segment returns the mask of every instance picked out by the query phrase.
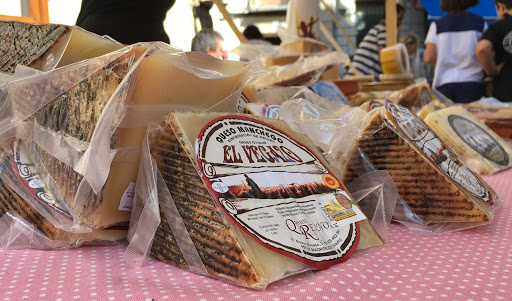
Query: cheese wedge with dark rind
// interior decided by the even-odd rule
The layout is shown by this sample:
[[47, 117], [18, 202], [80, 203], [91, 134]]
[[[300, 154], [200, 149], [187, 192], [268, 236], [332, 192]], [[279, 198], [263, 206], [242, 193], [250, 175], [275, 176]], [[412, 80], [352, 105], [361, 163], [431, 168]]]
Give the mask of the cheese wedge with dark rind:
[[2, 55], [0, 58], [0, 72], [13, 73], [16, 66], [19, 64], [42, 70], [42, 65], [45, 58], [52, 54], [52, 48], [56, 48], [59, 41], [65, 45], [73, 27], [63, 25], [49, 24], [41, 25], [15, 21], [0, 20], [0, 37], [2, 37], [2, 42], [0, 45], [0, 52]]
[[[164, 123], [162, 129], [156, 134], [151, 147], [151, 153], [155, 160], [180, 215], [174, 222], [184, 223], [199, 255], [206, 269], [210, 275], [250, 287], [264, 287], [269, 283], [291, 274], [308, 269], [304, 264], [264, 248], [245, 233], [239, 230], [232, 221], [222, 216], [196, 169], [197, 165], [190, 160], [196, 157], [191, 142], [206, 123], [225, 114], [171, 113], [168, 124]], [[182, 268], [189, 268], [184, 258], [174, 236], [172, 229], [168, 224], [167, 217], [164, 213], [166, 204], [160, 202], [160, 215], [161, 221], [154, 238], [151, 254], [160, 260], [177, 265]], [[361, 239], [358, 247], [367, 248], [384, 244], [368, 221], [361, 222]], [[265, 121], [283, 127], [283, 121], [264, 119]]]
[[[0, 217], [9, 212], [13, 212], [20, 216], [27, 222], [34, 226], [37, 230], [44, 234], [49, 240], [56, 241], [60, 241], [54, 246], [60, 248], [65, 243], [71, 246], [88, 241], [116, 241], [124, 239], [127, 233], [126, 229], [95, 230], [91, 232], [83, 233], [75, 233], [67, 232], [61, 229], [56, 228], [53, 224], [46, 219], [35, 209], [29, 204], [17, 193], [8, 185], [2, 180], [0, 180]], [[48, 247], [52, 247], [50, 244]]]
[[[64, 136], [76, 145], [84, 145], [84, 150], [91, 141], [92, 136], [104, 109], [121, 82], [131, 69], [134, 63], [144, 52], [146, 48], [135, 48], [125, 53], [114, 56], [103, 66], [89, 75], [37, 112], [32, 119], [38, 127], [48, 132]], [[129, 220], [130, 212], [118, 210], [119, 203], [113, 204], [104, 201], [105, 188], [97, 194], [90, 193], [85, 202], [80, 216], [74, 217], [93, 229], [104, 228], [121, 223], [125, 223]], [[74, 200], [84, 176], [76, 172], [73, 167], [62, 161], [39, 146], [35, 145], [37, 151], [46, 169], [71, 209], [74, 209]], [[50, 85], [59, 85], [59, 79], [55, 78], [50, 82], [46, 83]], [[111, 140], [115, 141], [115, 134]], [[91, 68], [96, 68], [93, 63]]]
[[2, 40], [0, 47], [0, 53], [2, 53], [0, 60], [0, 72], [12, 74], [18, 64], [30, 67], [39, 70], [47, 71], [77, 62], [88, 59], [101, 56], [124, 47], [125, 46], [109, 38], [100, 36], [76, 26], [71, 26], [55, 24], [35, 24], [17, 21], [7, 20], [0, 20], [0, 36]]
[[[374, 112], [373, 118], [362, 130], [362, 138], [358, 140], [348, 158], [343, 176], [343, 182], [347, 183], [352, 181], [362, 174], [375, 169], [387, 171], [395, 183], [398, 193], [405, 203], [406, 207], [397, 206], [394, 217], [399, 220], [408, 220], [407, 214], [417, 216], [422, 223], [427, 224], [434, 222], [491, 222], [492, 216], [488, 203], [478, 199], [468, 192], [460, 188], [454, 181], [438, 170], [404, 138], [398, 134], [396, 129], [383, 116], [387, 110], [383, 107], [380, 111]], [[494, 195], [493, 191], [485, 184], [486, 189], [490, 190], [490, 194]]]

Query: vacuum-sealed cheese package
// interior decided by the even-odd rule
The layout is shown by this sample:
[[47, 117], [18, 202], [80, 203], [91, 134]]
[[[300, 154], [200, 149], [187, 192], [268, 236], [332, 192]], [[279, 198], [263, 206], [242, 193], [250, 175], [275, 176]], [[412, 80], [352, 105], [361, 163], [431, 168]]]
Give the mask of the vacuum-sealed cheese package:
[[302, 57], [293, 63], [282, 66], [274, 66], [269, 68], [267, 72], [255, 76], [251, 83], [259, 90], [272, 86], [308, 86], [318, 81], [323, 73], [328, 69], [334, 66], [342, 67], [348, 64], [348, 56], [335, 52], [330, 52], [328, 53], [305, 57]]
[[393, 103], [400, 105], [407, 108], [413, 112], [417, 112], [423, 107], [427, 105], [432, 101], [432, 97], [430, 91], [429, 85], [426, 83], [420, 83], [415, 84], [408, 87], [400, 90], [392, 94], [389, 98]]
[[[3, 183], [11, 191], [1, 199], [2, 214], [13, 212], [38, 229], [56, 247], [76, 245], [86, 240], [118, 240], [126, 237], [129, 212], [123, 215], [112, 211], [112, 204], [104, 202], [103, 185], [109, 174], [109, 168], [117, 153], [112, 149], [116, 128], [125, 111], [126, 99], [133, 75], [133, 68], [148, 48], [139, 46], [131, 46], [94, 59], [84, 61], [51, 71], [39, 73], [8, 82], [1, 86], [2, 102], [0, 136], [3, 143], [2, 159], [7, 161], [2, 174]], [[16, 224], [3, 223], [3, 232], [8, 233], [17, 228]], [[97, 227], [106, 217], [113, 217], [104, 227]], [[124, 229], [116, 228], [124, 223]], [[101, 229], [106, 231], [93, 231]]]
[[76, 26], [71, 26], [55, 24], [35, 24], [17, 21], [7, 20], [0, 20], [0, 36], [2, 39], [0, 65], [0, 71], [11, 75], [18, 64], [37, 69], [43, 71], [47, 71], [87, 59], [97, 57], [125, 47], [111, 38], [99, 36]]
[[163, 123], [149, 128], [138, 178], [135, 209], [130, 227], [131, 239], [126, 255], [127, 260], [137, 260], [137, 256], [150, 254], [160, 260], [192, 271], [251, 288], [264, 288], [270, 283], [290, 275], [312, 269], [324, 269], [336, 263], [346, 261], [355, 250], [383, 245], [383, 241], [357, 206], [352, 202], [352, 198], [330, 169], [327, 163], [306, 136], [293, 131], [282, 121], [242, 114], [174, 112]]
[[344, 159], [346, 163], [342, 181], [348, 182], [369, 171], [386, 170], [394, 181], [400, 198], [395, 210], [394, 219], [412, 228], [433, 232], [454, 231], [490, 223], [495, 209], [502, 203], [502, 199], [476, 174], [471, 171], [458, 157], [423, 121], [403, 107], [388, 102], [380, 109], [370, 112], [371, 119], [363, 126], [361, 135]]
[[455, 107], [445, 108], [428, 114], [424, 121], [441, 139], [447, 143], [473, 171], [485, 175], [490, 175], [512, 166], [512, 149], [508, 143], [483, 123], [462, 107]]
[[[215, 62], [201, 54], [189, 54], [162, 43], [146, 43], [135, 45], [103, 56], [16, 81], [9, 81], [3, 89], [4, 100], [3, 120], [0, 135], [3, 141], [15, 137], [9, 144], [9, 156], [18, 181], [37, 198], [24, 200], [43, 215], [45, 219], [58, 229], [73, 233], [81, 233], [122, 227], [127, 228], [132, 202], [131, 193], [134, 189], [140, 160], [140, 151], [146, 125], [159, 120], [169, 111], [194, 108], [198, 110], [236, 108], [243, 85], [250, 74], [250, 67], [246, 63], [221, 61]], [[59, 203], [49, 213], [44, 210], [48, 202], [40, 193], [51, 194], [54, 203]], [[34, 183], [39, 183], [41, 192], [32, 190]], [[190, 85], [194, 85], [202, 89], [190, 89]]]

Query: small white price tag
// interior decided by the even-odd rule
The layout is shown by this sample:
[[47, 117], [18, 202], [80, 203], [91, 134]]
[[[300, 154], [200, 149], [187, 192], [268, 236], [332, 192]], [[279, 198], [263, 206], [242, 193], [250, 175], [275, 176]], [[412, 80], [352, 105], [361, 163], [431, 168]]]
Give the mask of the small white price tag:
[[133, 207], [133, 203], [135, 194], [135, 189], [136, 183], [131, 182], [128, 187], [123, 194], [122, 198], [120, 202], [119, 210], [124, 211], [131, 211]]

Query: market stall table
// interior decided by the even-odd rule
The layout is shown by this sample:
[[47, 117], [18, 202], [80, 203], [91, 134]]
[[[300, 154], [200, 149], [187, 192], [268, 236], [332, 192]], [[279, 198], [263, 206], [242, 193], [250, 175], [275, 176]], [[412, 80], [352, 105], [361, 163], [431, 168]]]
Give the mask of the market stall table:
[[108, 246], [92, 246], [68, 250], [43, 251], [39, 250], [0, 250], [0, 300], [234, 300], [394, 300], [510, 300], [512, 293], [512, 184], [512, 169], [484, 178], [505, 201], [496, 213], [494, 222], [490, 225], [459, 232], [434, 235], [409, 230], [400, 224], [391, 224], [389, 246], [371, 253], [357, 255], [347, 262], [336, 265], [327, 270], [311, 272], [291, 277], [270, 285], [265, 292], [238, 287], [206, 277], [190, 273], [151, 259], [141, 269], [135, 269], [121, 259], [126, 245]]

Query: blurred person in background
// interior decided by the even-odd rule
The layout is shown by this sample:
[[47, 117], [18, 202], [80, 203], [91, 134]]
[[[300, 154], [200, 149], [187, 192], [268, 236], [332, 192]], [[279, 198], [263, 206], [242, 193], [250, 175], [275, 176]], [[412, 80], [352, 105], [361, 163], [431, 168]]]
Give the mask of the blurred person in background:
[[[386, 47], [386, 35], [385, 16], [379, 23], [369, 30], [359, 45], [353, 58], [353, 65], [361, 75], [374, 75], [377, 79], [380, 73], [382, 75], [382, 68], [380, 62], [380, 53], [382, 49]], [[399, 27], [405, 14], [405, 8], [401, 5], [397, 3], [397, 27]]]
[[82, 0], [81, 9], [76, 22], [76, 25], [99, 35], [107, 35], [124, 44], [132, 44], [137, 42], [154, 41], [161, 41], [169, 43], [170, 39], [166, 33], [163, 25], [167, 12], [174, 4], [176, 0], [153, 0], [149, 1], [131, 0]]
[[247, 39], [249, 44], [262, 44], [271, 45], [271, 43], [265, 40], [264, 40], [263, 36], [258, 27], [252, 24], [250, 25], [249, 25], [244, 29], [243, 34]]
[[425, 40], [426, 48], [424, 59], [428, 63], [435, 66], [433, 82], [433, 87], [455, 102], [462, 103], [472, 102], [486, 96], [486, 87], [483, 81], [483, 69], [476, 57], [476, 46], [487, 26], [483, 18], [466, 10], [478, 4], [478, 0], [441, 0], [440, 10], [447, 12], [445, 16], [433, 22], [430, 27]]
[[413, 73], [414, 78], [426, 78], [429, 83], [432, 83], [434, 71], [432, 66], [425, 63], [424, 58], [425, 49], [421, 48], [418, 48], [418, 38], [416, 34], [409, 32], [404, 35], [401, 39], [401, 42], [406, 46], [409, 57], [409, 61], [411, 70], [411, 73]]
[[224, 40], [221, 34], [211, 29], [203, 29], [195, 35], [196, 36], [192, 39], [191, 50], [196, 51], [204, 52], [216, 58], [221, 59], [227, 59], [227, 52], [223, 48], [223, 42]]
[[498, 99], [505, 102], [512, 102], [512, 0], [495, 0], [496, 9], [499, 21], [489, 26], [488, 30], [483, 34], [482, 39], [477, 43], [476, 53], [477, 57], [484, 69], [486, 75], [493, 77], [493, 96]]

